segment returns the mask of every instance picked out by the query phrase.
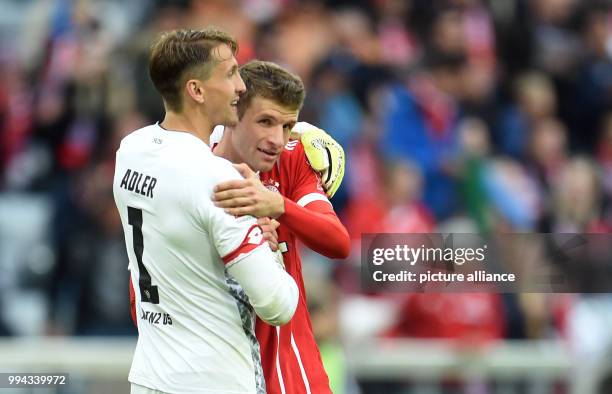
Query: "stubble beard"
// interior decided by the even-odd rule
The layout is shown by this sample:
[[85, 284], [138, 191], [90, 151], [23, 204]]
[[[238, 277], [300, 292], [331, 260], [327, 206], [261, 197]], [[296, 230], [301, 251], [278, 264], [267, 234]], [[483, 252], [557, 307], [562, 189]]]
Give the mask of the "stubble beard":
[[236, 127], [236, 126], [238, 123], [238, 115], [232, 111], [232, 112], [228, 114], [225, 118], [225, 122], [223, 123], [225, 126], [232, 127]]

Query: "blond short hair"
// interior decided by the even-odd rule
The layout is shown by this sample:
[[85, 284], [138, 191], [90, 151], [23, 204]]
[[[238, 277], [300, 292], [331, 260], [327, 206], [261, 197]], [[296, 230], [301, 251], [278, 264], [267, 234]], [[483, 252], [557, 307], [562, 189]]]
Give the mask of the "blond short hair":
[[[212, 27], [201, 30], [175, 30], [162, 33], [152, 45], [149, 60], [149, 73], [155, 87], [162, 97], [168, 109], [179, 112], [182, 108], [181, 90], [187, 80], [192, 78], [207, 79], [213, 67], [218, 61], [212, 54], [214, 49], [220, 45], [227, 45], [235, 56], [238, 50], [238, 45], [235, 39], [225, 32]], [[204, 70], [197, 70], [200, 66], [204, 66]]]

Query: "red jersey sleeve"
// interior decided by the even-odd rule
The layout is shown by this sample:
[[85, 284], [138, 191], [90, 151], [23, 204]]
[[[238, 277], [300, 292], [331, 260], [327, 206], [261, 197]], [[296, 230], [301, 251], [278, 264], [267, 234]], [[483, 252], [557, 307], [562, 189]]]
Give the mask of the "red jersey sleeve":
[[287, 160], [281, 160], [282, 172], [286, 174], [288, 187], [285, 199], [285, 212], [279, 219], [280, 223], [286, 225], [297, 237], [301, 242], [314, 251], [331, 258], [345, 258], [349, 255], [350, 241], [347, 231], [336, 215], [331, 204], [323, 190], [319, 175], [311, 168], [306, 156], [302, 145], [298, 142], [293, 147], [293, 151], [286, 155]]

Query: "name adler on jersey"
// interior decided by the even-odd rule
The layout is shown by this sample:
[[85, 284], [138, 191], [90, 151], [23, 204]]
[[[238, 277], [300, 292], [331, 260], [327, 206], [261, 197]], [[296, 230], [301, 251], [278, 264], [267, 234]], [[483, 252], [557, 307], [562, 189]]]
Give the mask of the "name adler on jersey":
[[157, 182], [157, 178], [129, 169], [128, 168], [122, 179], [120, 185], [120, 187], [132, 192], [135, 192], [147, 197], [153, 198], [153, 190]]

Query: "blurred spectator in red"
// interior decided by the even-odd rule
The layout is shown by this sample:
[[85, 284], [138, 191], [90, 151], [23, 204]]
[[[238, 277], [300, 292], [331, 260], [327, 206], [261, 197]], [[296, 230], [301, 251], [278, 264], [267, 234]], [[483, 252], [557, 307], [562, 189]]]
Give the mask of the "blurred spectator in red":
[[385, 166], [382, 184], [380, 188], [381, 194], [377, 195], [365, 195], [360, 199], [351, 200], [345, 212], [345, 223], [352, 240], [359, 240], [362, 233], [425, 233], [432, 232], [434, 228], [434, 222], [433, 217], [421, 201], [422, 185], [422, 178], [418, 169], [412, 164], [400, 161], [395, 161]]
[[441, 293], [430, 293], [426, 294], [412, 294], [407, 296], [399, 314], [397, 322], [386, 335], [397, 337], [432, 338], [455, 339], [475, 343], [485, 343], [489, 341], [502, 339], [505, 333], [504, 308], [499, 294], [491, 293], [461, 293], [457, 294]]
[[33, 95], [27, 88], [26, 76], [23, 70], [16, 64], [16, 59], [5, 59], [5, 63], [0, 61], [0, 170], [4, 171], [11, 165], [13, 160], [25, 151], [27, 143], [31, 137], [33, 118], [32, 108], [33, 104]]
[[379, 21], [377, 27], [380, 43], [382, 61], [388, 65], [403, 68], [415, 63], [422, 54], [421, 44], [415, 35], [409, 28], [406, 23], [412, 10], [413, 3], [401, 0], [383, 0], [379, 2], [380, 6], [376, 9]]

